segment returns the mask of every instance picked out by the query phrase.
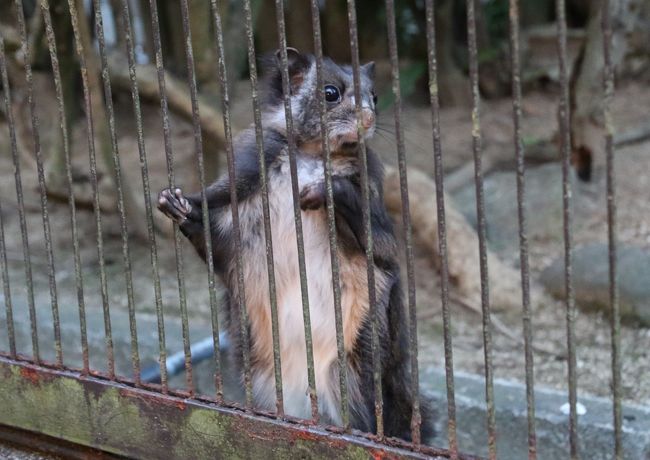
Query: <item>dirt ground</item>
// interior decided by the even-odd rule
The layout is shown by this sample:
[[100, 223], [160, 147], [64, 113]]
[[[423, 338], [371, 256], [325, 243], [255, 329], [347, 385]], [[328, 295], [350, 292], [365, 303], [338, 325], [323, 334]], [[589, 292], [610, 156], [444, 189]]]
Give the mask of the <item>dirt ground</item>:
[[[618, 149], [616, 161], [620, 241], [650, 248], [650, 231], [647, 217], [650, 213], [650, 141]], [[603, 315], [579, 312], [576, 321], [576, 337], [579, 393], [603, 396], [610, 395], [611, 364], [609, 322]], [[533, 305], [534, 342], [553, 352], [535, 353], [535, 380], [538, 385], [566, 389], [566, 328], [564, 304], [559, 300]], [[438, 274], [426, 252], [415, 249], [421, 366], [444, 366]], [[25, 299], [21, 242], [15, 190], [6, 125], [3, 120], [0, 138], [0, 191], [13, 297]], [[650, 404], [650, 329], [624, 325], [622, 329], [623, 385], [624, 399], [629, 402]], [[30, 248], [39, 308], [47, 309], [50, 301], [47, 285], [47, 268], [35, 168], [25, 153], [22, 164]], [[59, 304], [75, 310], [77, 304], [71, 246], [69, 213], [66, 202], [50, 200], [49, 210], [55, 255]], [[481, 317], [464, 307], [453, 305], [452, 321], [455, 369], [480, 374], [484, 373]], [[445, 169], [449, 174], [471, 161], [471, 121], [468, 109], [445, 109], [442, 113], [442, 129]], [[481, 118], [485, 157], [513, 152], [511, 104], [509, 100], [483, 101]], [[113, 212], [104, 212], [102, 220], [110, 306], [114, 309], [127, 309], [118, 216]], [[85, 300], [88, 308], [101, 308], [95, 219], [88, 206], [79, 208], [78, 221], [84, 278]], [[406, 145], [409, 165], [433, 173], [430, 111], [427, 106], [405, 108]], [[524, 102], [524, 137], [527, 142], [551, 138], [556, 130], [557, 93], [549, 91], [526, 94]], [[127, 183], [134, 188], [139, 199], [143, 198], [134, 121], [129, 98], [122, 95], [116, 100], [120, 152]], [[143, 240], [131, 238], [135, 299], [139, 317], [154, 316], [155, 306], [149, 248]], [[144, 104], [146, 146], [152, 194], [156, 194], [167, 181], [160, 116], [157, 107]], [[205, 267], [185, 244], [185, 277], [192, 324], [207, 324], [209, 316]], [[615, 123], [621, 127], [631, 127], [647, 121], [650, 93], [642, 84], [627, 83], [617, 90], [614, 106]], [[583, 188], [593, 204], [586, 219], [575, 232], [575, 244], [606, 240], [606, 215], [603, 174], [598, 172], [594, 183]], [[173, 116], [172, 124], [177, 183], [187, 189], [196, 189], [195, 163], [191, 125]], [[495, 378], [524, 381], [523, 346], [496, 330], [493, 334]], [[157, 242], [164, 309], [167, 316], [178, 317], [178, 293], [172, 240], [158, 233]], [[550, 262], [564, 253], [561, 240], [550, 237], [530, 239], [530, 260], [533, 283]], [[375, 144], [386, 162], [396, 163], [391, 111], [381, 114], [381, 129]], [[81, 187], [87, 179], [88, 161], [84, 129], [81, 122], [74, 132], [75, 171]], [[239, 129], [247, 123], [249, 100], [238, 96], [248, 89], [243, 85], [235, 91], [233, 114], [235, 127]], [[56, 126], [56, 112], [47, 96], [37, 99], [43, 127]], [[493, 313], [514, 334], [520, 337], [522, 326], [520, 311]], [[105, 207], [113, 208], [115, 197], [109, 186], [103, 186]], [[519, 253], [515, 250], [498, 253], [508, 263], [516, 264]], [[43, 142], [45, 155], [52, 139], [45, 136]], [[26, 353], [30, 350], [28, 341], [18, 344]], [[102, 357], [93, 357], [91, 364], [101, 366]], [[131, 222], [145, 216], [128, 216]]]

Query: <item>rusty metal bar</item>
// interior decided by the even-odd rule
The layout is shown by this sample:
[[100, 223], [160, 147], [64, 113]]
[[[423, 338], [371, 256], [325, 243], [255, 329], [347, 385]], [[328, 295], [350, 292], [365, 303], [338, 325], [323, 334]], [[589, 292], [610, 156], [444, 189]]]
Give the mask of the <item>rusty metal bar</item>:
[[268, 180], [266, 168], [266, 161], [264, 152], [260, 102], [258, 94], [258, 77], [255, 50], [252, 14], [250, 0], [244, 0], [244, 12], [247, 41], [249, 73], [251, 85], [251, 94], [253, 109], [255, 134], [258, 153], [258, 162], [260, 170], [260, 185], [262, 193], [262, 204], [265, 240], [267, 272], [269, 287], [269, 296], [271, 312], [271, 323], [273, 340], [274, 370], [276, 397], [276, 409], [278, 416], [282, 417], [284, 412], [280, 344], [276, 285], [274, 267], [274, 257], [270, 216], [270, 209], [268, 193]]
[[[188, 77], [188, 83], [190, 90], [194, 139], [198, 160], [202, 202], [202, 214], [204, 229], [204, 236], [206, 240], [206, 252], [209, 270], [210, 282], [214, 283], [214, 270], [213, 265], [211, 231], [208, 215], [208, 205], [205, 193], [205, 180], [204, 159], [198, 100], [198, 93], [196, 79], [190, 26], [189, 21], [189, 10], [187, 0], [181, 0], [182, 27], [186, 38], [185, 43]], [[242, 351], [244, 363], [244, 374], [246, 401], [248, 407], [252, 406], [252, 392], [250, 374], [250, 362], [248, 346], [243, 346]], [[216, 308], [213, 312], [213, 336], [218, 335], [218, 329], [214, 329], [218, 324]], [[240, 315], [240, 322], [245, 344], [248, 342], [244, 319]], [[218, 342], [215, 342], [215, 356], [219, 353]], [[220, 385], [219, 376], [217, 376], [217, 384]], [[209, 288], [214, 289], [213, 283]], [[238, 284], [240, 279], [238, 270]], [[240, 288], [238, 292], [244, 292]], [[214, 293], [210, 291], [210, 297]], [[245, 310], [240, 313], [246, 314]]]
[[[149, 11], [151, 15], [151, 27], [156, 65], [156, 72], [158, 76], [158, 88], [160, 92], [160, 108], [163, 126], [163, 135], [165, 146], [165, 160], [167, 164], [167, 180], [170, 190], [175, 187], [174, 172], [174, 154], [172, 150], [171, 131], [169, 124], [169, 109], [167, 101], [167, 92], [165, 84], [165, 71], [163, 63], [162, 45], [160, 39], [160, 26], [158, 18], [158, 2], [154, 0], [149, 0]], [[187, 312], [187, 298], [185, 290], [185, 278], [183, 266], [183, 250], [181, 244], [181, 233], [177, 223], [173, 221], [174, 233], [174, 251], [176, 258], [176, 274], [178, 281], [178, 298], [181, 312]], [[216, 369], [215, 378], [216, 391], [219, 398], [223, 397], [223, 385], [221, 377], [221, 356], [219, 352], [219, 323], [214, 312], [213, 317], [216, 323], [212, 333]], [[160, 357], [160, 382], [164, 393], [168, 391], [167, 378], [167, 363]], [[184, 349], [185, 357], [184, 363], [187, 368], [187, 356], [186, 349]]]
[[[2, 215], [2, 211], [0, 208], [0, 261], [2, 273], [3, 290], [5, 306], [7, 329], [8, 339], [10, 354], [11, 358], [16, 358], [16, 350], [15, 335], [11, 294], [5, 243], [4, 230], [4, 224]], [[0, 35], [0, 73], [3, 91], [4, 95], [5, 109], [9, 126], [12, 149], [12, 153], [16, 151], [16, 144], [15, 131], [11, 106], [9, 84], [6, 66], [6, 58], [3, 38]]]
[[521, 134], [522, 114], [522, 98], [520, 52], [519, 43], [519, 0], [509, 0], [510, 51], [513, 107], [514, 139], [516, 160], [517, 194], [520, 247], [520, 258], [522, 297], [525, 368], [528, 434], [528, 454], [529, 460], [535, 460], [537, 456], [537, 444], [535, 426], [534, 366], [533, 357], [530, 294], [530, 284], [528, 238], [527, 233], [525, 173], [525, 152]]
[[157, 250], [154, 227], [146, 152], [144, 140], [142, 116], [136, 73], [133, 38], [128, 0], [121, 0], [125, 36], [134, 115], [136, 120], [137, 138], [143, 188], [148, 237], [150, 250], [157, 321], [159, 344], [159, 357], [161, 373], [161, 383], [163, 393], [168, 391], [166, 363], [166, 355], [164, 318], [158, 262]]
[[75, 199], [73, 191], [73, 184], [70, 154], [69, 129], [65, 115], [64, 100], [55, 38], [48, 0], [42, 0], [40, 3], [43, 16], [55, 87], [63, 144], [64, 159], [70, 214], [76, 289], [79, 309], [80, 333], [84, 374], [89, 372], [89, 359], [85, 312], [85, 306], [78, 235]]
[[[6, 58], [3, 45], [0, 55], [0, 71], [2, 75], [2, 79], [5, 109], [8, 125], [10, 137], [12, 159], [14, 170], [14, 175], [21, 235], [26, 285], [27, 298], [30, 321], [30, 327], [33, 359], [37, 363], [41, 362], [39, 350], [37, 325], [35, 309], [34, 294], [32, 270], [26, 221], [19, 153], [17, 147], [17, 141], [13, 111], [11, 103], [11, 92], [7, 72]], [[4, 42], [0, 36], [0, 41], [4, 46]]]
[[604, 95], [603, 106], [605, 126], [605, 141], [607, 180], [607, 201], [609, 257], [610, 300], [611, 312], [611, 341], [613, 416], [615, 449], [614, 454], [615, 460], [623, 459], [621, 389], [621, 358], [620, 313], [617, 264], [617, 216], [616, 181], [614, 155], [614, 139], [615, 128], [611, 111], [611, 105], [614, 93], [614, 65], [612, 61], [612, 5], [610, 0], [604, 0], [602, 4], [602, 20], [604, 67]]
[[410, 351], [413, 404], [411, 426], [411, 433], [414, 445], [418, 446], [421, 442], [420, 435], [421, 420], [419, 394], [419, 378], [417, 332], [416, 290], [415, 280], [412, 229], [409, 199], [405, 145], [402, 124], [402, 100], [400, 86], [398, 50], [394, 0], [386, 0], [386, 10], [389, 51], [391, 67], [392, 89], [394, 96], [394, 110], [396, 141], [398, 156], [398, 165], [400, 180], [400, 187], [406, 258], [409, 326]]
[[496, 443], [496, 420], [494, 400], [492, 352], [492, 341], [490, 313], [489, 285], [486, 242], [487, 236], [482, 168], [482, 138], [480, 124], [480, 98], [478, 82], [478, 58], [476, 32], [475, 0], [467, 0], [467, 25], [470, 79], [472, 92], [472, 146], [474, 158], [475, 172], [476, 201], [480, 263], [481, 305], [482, 309], [486, 396], [488, 444], [488, 453], [490, 460], [495, 460], [497, 456]]
[[318, 99], [322, 147], [324, 154], [324, 172], [326, 195], [326, 204], [331, 263], [337, 349], [337, 362], [339, 374], [339, 386], [342, 424], [345, 428], [349, 428], [350, 416], [349, 412], [347, 388], [347, 361], [344, 344], [343, 325], [341, 302], [341, 290], [337, 235], [333, 195], [331, 155], [328, 139], [328, 132], [326, 120], [327, 113], [324, 89], [322, 40], [320, 20], [320, 10], [316, 0], [311, 0], [312, 25], [314, 36], [314, 50], [316, 66], [316, 84], [319, 95]]
[[[167, 395], [68, 371], [44, 368], [0, 356], [0, 408], [0, 423], [26, 430], [55, 433], [61, 439], [101, 449], [110, 453], [129, 457], [166, 458], [203, 458], [214, 457], [216, 452], [235, 452], [245, 458], [281, 459], [286, 458], [364, 458], [371, 456], [386, 458], [439, 459], [450, 458], [447, 451], [424, 446], [419, 453], [410, 450], [407, 443], [391, 439], [389, 444], [379, 443], [375, 437], [359, 433], [345, 434], [329, 431], [322, 427], [271, 419], [233, 408], [220, 407], [200, 400]], [[123, 427], [138, 427], [126, 431]], [[476, 457], [466, 456], [467, 460], [472, 460]]]
[[[165, 73], [160, 35], [160, 26], [158, 18], [158, 1], [149, 0], [149, 8], [156, 66], [156, 73], [158, 77], [158, 89], [160, 93], [160, 109], [162, 117], [163, 131], [163, 136], [165, 147], [165, 160], [167, 164], [167, 184], [171, 190], [175, 188], [174, 171], [174, 154], [172, 150], [171, 135], [171, 129], [169, 125], [169, 109], [167, 101], [167, 92], [165, 84]], [[176, 259], [176, 275], [178, 282], [178, 299], [181, 312], [185, 312], [184, 322], [186, 321], [187, 303], [185, 288], [185, 278], [183, 266], [183, 250], [181, 244], [181, 234], [177, 223], [173, 221], [174, 235], [174, 251]], [[215, 381], [218, 396], [223, 394], [221, 379], [221, 361], [219, 351], [219, 323], [213, 331], [214, 356], [216, 367]], [[167, 363], [160, 358], [160, 381], [163, 393], [168, 392], [167, 375]], [[184, 346], [184, 359], [183, 364], [187, 369], [187, 348]]]
[[98, 186], [96, 155], [94, 141], [94, 124], [92, 116], [92, 104], [88, 78], [88, 68], [79, 27], [79, 17], [74, 0], [68, 0], [69, 9], [71, 16], [76, 52], [79, 60], [84, 98], [84, 109], [86, 117], [87, 133], [87, 140], [90, 168], [90, 175], [93, 198], [93, 205], [96, 222], [96, 240], [99, 264], [101, 299], [104, 316], [108, 361], [108, 370], [111, 377], [115, 378], [115, 367], [109, 303], [103, 243], [103, 234], [99, 193]]
[[372, 322], [372, 334], [371, 345], [373, 360], [373, 370], [376, 428], [376, 434], [381, 439], [384, 435], [383, 416], [382, 373], [382, 364], [380, 360], [380, 348], [378, 332], [379, 326], [379, 317], [376, 304], [376, 291], [374, 266], [373, 243], [369, 196], [369, 184], [366, 146], [362, 131], [362, 101], [360, 83], [360, 73], [359, 50], [356, 5], [354, 0], [347, 0], [347, 6], [348, 22], [349, 26], [354, 88], [355, 106], [358, 131], [360, 168], [362, 196], [362, 215], [366, 238], [366, 257], [369, 303], [370, 307], [369, 311]]
[[567, 54], [567, 32], [565, 0], [556, 0], [557, 31], [557, 43], [559, 59], [560, 83], [559, 118], [560, 141], [562, 162], [563, 216], [565, 263], [566, 317], [568, 362], [569, 406], [570, 404], [569, 426], [570, 457], [576, 460], [579, 456], [577, 427], [578, 423], [577, 404], [577, 368], [575, 342], [575, 323], [576, 311], [573, 284], [572, 267], [572, 248], [573, 244], [572, 227], [572, 193], [570, 181], [571, 169], [570, 163], [571, 147], [569, 92], [569, 66]]
[[316, 422], [318, 418], [318, 406], [315, 379], [311, 324], [309, 306], [308, 285], [305, 259], [302, 220], [299, 199], [299, 186], [297, 170], [297, 150], [293, 126], [293, 120], [290, 97], [290, 83], [288, 71], [288, 62], [284, 10], [284, 0], [275, 0], [277, 29], [280, 52], [282, 85], [283, 89], [285, 114], [289, 152], [289, 158], [292, 189], [292, 195], [296, 233], [303, 315], [308, 373], [308, 382], [311, 405], [312, 417]]
[[138, 386], [141, 380], [140, 363], [135, 312], [131, 262], [128, 237], [128, 225], [126, 221], [126, 216], [120, 159], [115, 124], [115, 118], [110, 77], [108, 71], [108, 65], [104, 34], [103, 20], [101, 12], [100, 0], [93, 0], [95, 27], [101, 63], [101, 72], [104, 94], [104, 102], [106, 107], [111, 145], [115, 184], [117, 196], [117, 205], [119, 217], [126, 289], [130, 334], [131, 358], [135, 382]]
[[456, 421], [456, 412], [453, 361], [453, 351], [451, 329], [451, 320], [449, 300], [449, 272], [447, 242], [446, 217], [444, 197], [444, 172], [442, 160], [442, 154], [440, 124], [440, 110], [438, 93], [437, 66], [435, 34], [435, 14], [433, 0], [426, 0], [426, 12], [429, 84], [433, 128], [434, 166], [436, 193], [438, 229], [438, 245], [440, 261], [441, 296], [442, 310], [447, 400], [447, 414], [448, 418], [447, 435], [451, 456], [454, 460], [458, 459], [458, 447]]
[[[19, 29], [19, 33], [24, 56], [24, 64], [27, 86], [27, 95], [30, 109], [32, 132], [37, 170], [41, 210], [48, 270], [48, 277], [52, 312], [56, 361], [58, 367], [63, 365], [59, 316], [53, 253], [45, 179], [44, 164], [39, 131], [39, 120], [36, 111], [31, 63], [31, 54], [28, 41], [23, 8], [21, 0], [14, 1]], [[35, 333], [36, 327], [36, 317], [35, 311], [30, 311]], [[37, 362], [41, 359], [37, 357]]]

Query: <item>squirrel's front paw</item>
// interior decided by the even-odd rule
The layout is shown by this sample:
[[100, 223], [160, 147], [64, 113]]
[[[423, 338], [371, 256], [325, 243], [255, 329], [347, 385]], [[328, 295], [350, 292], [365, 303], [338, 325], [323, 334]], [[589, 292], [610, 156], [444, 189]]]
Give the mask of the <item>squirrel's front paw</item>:
[[184, 197], [180, 188], [176, 188], [174, 189], [166, 189], [160, 192], [158, 200], [158, 208], [167, 216], [179, 224], [183, 223], [192, 210], [192, 208], [188, 200]]
[[300, 206], [303, 211], [310, 210], [315, 210], [325, 205], [325, 187], [324, 183], [320, 182], [318, 183], [313, 183], [306, 186], [300, 191]]

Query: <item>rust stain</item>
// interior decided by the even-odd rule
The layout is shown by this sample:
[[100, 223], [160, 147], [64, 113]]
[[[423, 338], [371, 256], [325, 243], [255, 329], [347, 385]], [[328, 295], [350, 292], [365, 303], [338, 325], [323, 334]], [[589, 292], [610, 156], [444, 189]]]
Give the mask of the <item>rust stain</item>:
[[25, 367], [24, 367], [20, 369], [20, 374], [23, 379], [27, 380], [33, 384], [35, 385], [40, 383], [40, 377], [39, 372], [33, 369]]
[[163, 405], [169, 407], [173, 407], [179, 410], [184, 411], [186, 408], [186, 404], [184, 401], [168, 397], [163, 397], [159, 394], [153, 395], [150, 396], [142, 392], [133, 390], [126, 388], [121, 388], [119, 391], [120, 396], [135, 398], [146, 403], [146, 404], [155, 406], [158, 405]]

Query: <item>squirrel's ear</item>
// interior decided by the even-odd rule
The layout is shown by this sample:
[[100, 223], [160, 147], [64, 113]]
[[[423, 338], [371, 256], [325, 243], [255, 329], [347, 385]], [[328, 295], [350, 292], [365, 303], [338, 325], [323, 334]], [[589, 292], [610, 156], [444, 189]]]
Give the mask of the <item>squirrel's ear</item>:
[[[287, 56], [288, 72], [291, 83], [292, 92], [299, 88], [304, 78], [304, 74], [309, 67], [310, 61], [308, 57], [302, 54], [297, 49], [290, 47], [286, 47]], [[279, 69], [282, 69], [281, 51], [277, 50], [275, 54], [277, 63]]]
[[365, 74], [369, 79], [374, 81], [375, 75], [375, 63], [376, 62], [372, 61], [368, 63], [361, 66], [361, 72]]

